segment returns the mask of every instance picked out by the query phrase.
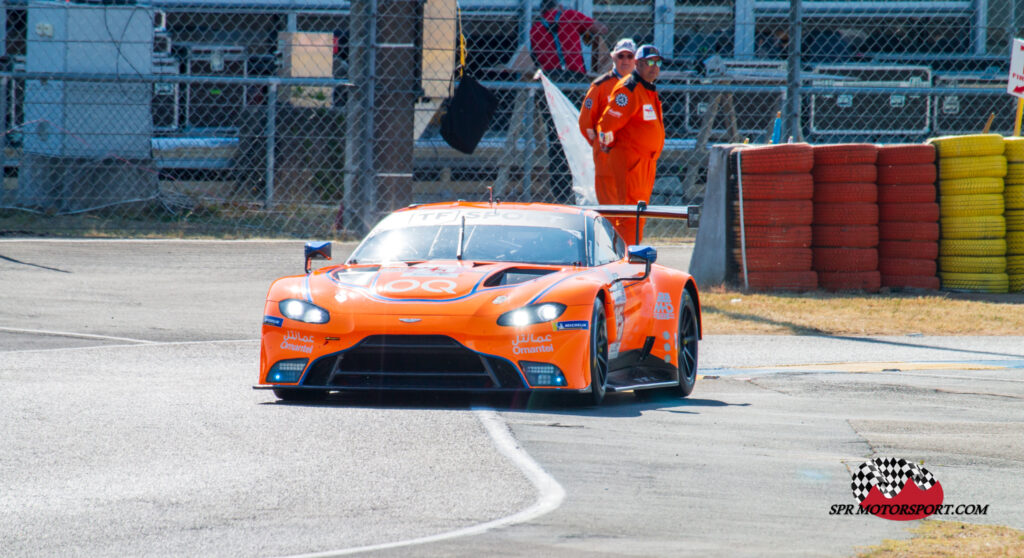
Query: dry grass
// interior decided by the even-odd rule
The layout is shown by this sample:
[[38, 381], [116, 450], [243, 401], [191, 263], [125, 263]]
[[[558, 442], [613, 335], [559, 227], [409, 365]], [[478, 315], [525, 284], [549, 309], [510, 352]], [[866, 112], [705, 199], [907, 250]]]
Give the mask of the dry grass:
[[718, 287], [701, 291], [704, 332], [710, 334], [821, 334], [844, 335], [899, 335], [916, 333], [930, 335], [1024, 335], [1024, 293], [996, 295], [937, 292], [928, 294], [843, 294], [818, 292], [791, 294], [742, 292]]
[[860, 558], [933, 558], [976, 557], [980, 558], [995, 557], [1017, 557], [1024, 556], [1024, 532], [1001, 526], [986, 526], [952, 522], [925, 520], [911, 531], [916, 534], [911, 540], [884, 540], [879, 546], [871, 547], [856, 556]]

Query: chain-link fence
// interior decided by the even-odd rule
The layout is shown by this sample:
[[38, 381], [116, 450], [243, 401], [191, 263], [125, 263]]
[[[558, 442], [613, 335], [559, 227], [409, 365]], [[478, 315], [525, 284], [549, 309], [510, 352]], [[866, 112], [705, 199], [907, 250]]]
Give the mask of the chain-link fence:
[[[411, 203], [459, 199], [486, 199], [488, 186], [504, 200], [563, 201], [568, 172], [548, 123], [540, 85], [533, 80], [538, 58], [531, 50], [531, 31], [540, 18], [554, 19], [548, 2], [521, 0], [295, 0], [9, 1], [3, 4], [2, 151], [5, 179], [0, 197], [0, 230], [83, 229], [231, 235], [358, 236], [389, 210]], [[578, 11], [597, 23], [578, 25], [580, 54], [586, 73], [550, 73], [572, 102], [579, 104], [590, 80], [612, 67], [608, 45], [623, 37], [658, 46], [666, 60], [658, 83], [667, 137], [651, 202], [688, 205], [701, 201], [708, 145], [725, 141], [767, 142], [778, 114], [784, 124], [782, 137], [811, 142], [918, 142], [937, 135], [980, 132], [989, 123], [992, 132], [1012, 134], [1016, 104], [1006, 92], [1010, 43], [1024, 23], [1021, 0], [792, 0], [563, 0], [554, 12]], [[469, 155], [454, 150], [439, 136], [439, 116], [452, 87], [461, 30], [467, 48], [466, 69], [498, 97], [498, 108], [479, 146]], [[666, 223], [649, 230], [654, 236], [679, 234]]]

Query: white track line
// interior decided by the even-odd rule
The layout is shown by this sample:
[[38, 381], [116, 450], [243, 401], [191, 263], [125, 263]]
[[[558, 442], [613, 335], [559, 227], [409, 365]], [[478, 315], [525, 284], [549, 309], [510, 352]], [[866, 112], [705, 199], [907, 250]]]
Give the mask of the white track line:
[[0, 327], [0, 331], [15, 333], [40, 334], [45, 335], [90, 339], [118, 341], [140, 344], [155, 344], [159, 342], [130, 338], [91, 334], [70, 332], [16, 328]]
[[557, 509], [564, 500], [565, 494], [563, 487], [538, 464], [529, 455], [514, 439], [506, 423], [492, 409], [474, 408], [474, 413], [488, 432], [499, 452], [513, 462], [527, 477], [538, 491], [538, 499], [533, 505], [515, 514], [487, 522], [434, 535], [386, 543], [306, 554], [293, 555], [286, 558], [326, 558], [433, 543], [462, 537], [478, 535], [499, 528], [530, 521]]
[[189, 341], [156, 341], [85, 333], [5, 327], [0, 327], [0, 332], [46, 335], [97, 340], [106, 340], [127, 343], [129, 344], [103, 345], [80, 347], [66, 347], [4, 351], [0, 350], [4, 354], [34, 352], [69, 351], [102, 349], [144, 346], [162, 346], [225, 343], [240, 343], [257, 342], [259, 339], [236, 339]]

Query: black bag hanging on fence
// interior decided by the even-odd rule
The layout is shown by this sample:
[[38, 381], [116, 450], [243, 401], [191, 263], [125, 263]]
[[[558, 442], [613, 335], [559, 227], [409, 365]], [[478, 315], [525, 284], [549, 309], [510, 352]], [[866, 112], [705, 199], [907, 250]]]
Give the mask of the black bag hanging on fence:
[[463, 153], [472, 154], [489, 125], [497, 106], [497, 97], [471, 76], [463, 75], [456, 88], [453, 96], [445, 100], [442, 106], [443, 111], [440, 122], [441, 136], [450, 146]]
[[[497, 106], [497, 97], [474, 78], [463, 73], [466, 66], [466, 48], [461, 22], [461, 11], [457, 6], [458, 20], [459, 64], [452, 75], [453, 81], [457, 74], [460, 78], [454, 93], [444, 100], [441, 109], [440, 125], [442, 138], [455, 149], [466, 154], [472, 154], [489, 125]], [[451, 92], [451, 82], [448, 91]]]

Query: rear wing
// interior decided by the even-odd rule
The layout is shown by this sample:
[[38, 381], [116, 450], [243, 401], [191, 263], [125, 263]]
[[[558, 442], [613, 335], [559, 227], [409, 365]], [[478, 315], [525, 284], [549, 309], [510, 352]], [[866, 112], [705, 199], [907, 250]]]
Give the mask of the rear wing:
[[628, 205], [598, 205], [580, 206], [581, 209], [593, 210], [606, 217], [642, 217], [672, 219], [686, 219], [688, 228], [699, 228], [700, 214], [700, 206], [693, 205], [687, 206], [650, 205], [640, 201], [636, 206]]

